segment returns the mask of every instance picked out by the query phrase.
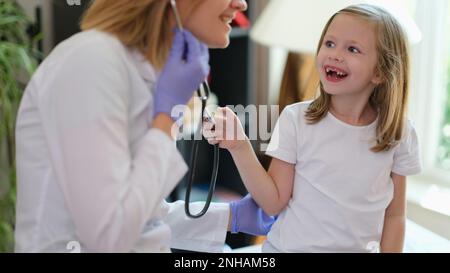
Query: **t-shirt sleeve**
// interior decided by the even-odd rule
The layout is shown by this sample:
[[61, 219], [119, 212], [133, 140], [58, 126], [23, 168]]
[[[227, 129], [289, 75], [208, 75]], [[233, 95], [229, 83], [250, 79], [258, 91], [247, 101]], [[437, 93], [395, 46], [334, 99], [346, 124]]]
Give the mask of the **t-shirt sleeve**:
[[392, 172], [397, 173], [395, 174], [406, 176], [419, 174], [421, 172], [422, 168], [420, 153], [417, 134], [415, 129], [410, 121], [408, 121], [406, 133], [394, 154], [394, 160]]
[[276, 124], [269, 144], [266, 151], [267, 155], [281, 160], [292, 164], [296, 164], [297, 142], [297, 136], [296, 129], [295, 114], [292, 108], [288, 106], [282, 112]]

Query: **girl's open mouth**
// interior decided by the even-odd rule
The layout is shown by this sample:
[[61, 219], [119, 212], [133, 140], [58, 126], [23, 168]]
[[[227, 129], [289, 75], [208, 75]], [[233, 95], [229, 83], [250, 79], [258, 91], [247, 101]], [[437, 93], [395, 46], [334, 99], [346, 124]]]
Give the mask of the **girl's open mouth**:
[[345, 71], [336, 67], [330, 66], [325, 66], [324, 68], [326, 76], [326, 79], [331, 82], [339, 82], [345, 79], [348, 75], [349, 74]]

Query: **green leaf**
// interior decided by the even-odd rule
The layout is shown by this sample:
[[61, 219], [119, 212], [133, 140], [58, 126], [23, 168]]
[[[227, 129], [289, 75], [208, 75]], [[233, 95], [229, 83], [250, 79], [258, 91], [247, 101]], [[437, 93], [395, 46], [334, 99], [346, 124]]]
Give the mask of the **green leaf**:
[[[31, 21], [29, 19], [15, 0], [0, 0], [0, 171], [2, 175], [0, 179], [4, 179], [0, 183], [0, 252], [9, 252], [13, 250], [14, 242], [14, 237], [16, 190], [15, 165], [13, 158], [10, 161], [8, 154], [8, 150], [14, 153], [14, 126], [18, 107], [23, 91], [24, 86], [17, 81], [17, 75], [22, 72], [27, 72], [30, 76], [36, 68], [37, 61], [36, 56], [42, 56], [34, 47], [36, 41], [42, 38], [42, 34], [30, 38], [27, 34], [27, 27]], [[8, 140], [11, 144], [9, 147], [4, 144]]]
[[23, 47], [19, 47], [17, 48], [18, 52], [17, 52], [20, 57], [23, 69], [24, 67], [25, 69], [29, 75], [31, 75], [35, 69], [35, 64], [30, 56], [29, 52], [24, 48]]
[[2, 16], [0, 19], [0, 25], [1, 27], [5, 27], [5, 25], [11, 25], [25, 22], [22, 17], [16, 16]]

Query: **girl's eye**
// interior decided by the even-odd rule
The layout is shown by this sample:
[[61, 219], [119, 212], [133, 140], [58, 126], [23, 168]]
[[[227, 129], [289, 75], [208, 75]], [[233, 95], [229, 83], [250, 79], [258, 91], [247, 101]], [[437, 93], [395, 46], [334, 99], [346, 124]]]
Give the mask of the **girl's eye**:
[[325, 44], [325, 45], [327, 48], [331, 48], [334, 47], [334, 43], [330, 41], [326, 41]]
[[348, 48], [349, 52], [354, 53], [360, 53], [359, 49], [358, 49], [354, 47], [350, 47]]

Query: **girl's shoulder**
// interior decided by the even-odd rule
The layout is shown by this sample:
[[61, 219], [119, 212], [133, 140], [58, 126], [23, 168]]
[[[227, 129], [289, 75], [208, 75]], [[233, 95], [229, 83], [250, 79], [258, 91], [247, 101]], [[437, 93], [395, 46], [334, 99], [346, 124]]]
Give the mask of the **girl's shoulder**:
[[407, 144], [411, 144], [411, 142], [415, 140], [417, 143], [417, 133], [415, 128], [415, 124], [413, 120], [407, 118], [404, 123], [402, 137], [400, 141], [401, 144], [406, 142]]
[[314, 101], [310, 100], [308, 101], [304, 101], [292, 104], [289, 105], [284, 108], [283, 112], [286, 112], [295, 116], [304, 116], [311, 103]]
[[297, 124], [300, 126], [302, 126], [306, 125], [306, 121], [305, 116], [307, 110], [312, 102], [312, 100], [308, 101], [304, 101], [292, 104], [289, 105], [284, 108], [280, 115], [280, 118], [284, 119], [288, 119]]

